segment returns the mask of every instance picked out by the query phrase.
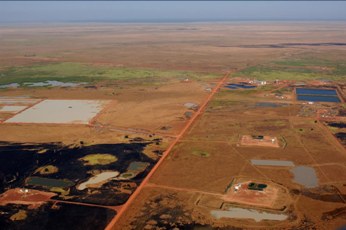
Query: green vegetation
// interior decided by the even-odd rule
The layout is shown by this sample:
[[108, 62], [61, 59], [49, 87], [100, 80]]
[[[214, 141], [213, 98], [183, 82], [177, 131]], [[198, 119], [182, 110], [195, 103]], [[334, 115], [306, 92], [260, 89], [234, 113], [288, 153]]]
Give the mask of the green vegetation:
[[122, 176], [120, 177], [127, 179], [133, 178], [135, 175], [134, 173], [124, 173], [120, 175]]
[[82, 161], [83, 161], [84, 165], [107, 165], [117, 161], [117, 157], [110, 154], [89, 154], [91, 155], [87, 155], [82, 158], [78, 159]]
[[241, 104], [239, 101], [234, 101], [223, 99], [215, 99], [210, 102], [208, 107], [213, 108], [221, 108], [226, 107], [233, 106]]
[[67, 179], [55, 179], [40, 177], [28, 177], [26, 180], [26, 184], [28, 185], [44, 187], [48, 188], [59, 187], [65, 188], [73, 186], [74, 184], [73, 182]]
[[38, 173], [42, 175], [47, 175], [56, 173], [60, 170], [58, 168], [52, 165], [48, 165], [40, 167], [39, 168], [35, 170], [34, 174]]
[[272, 62], [279, 65], [290, 66], [332, 66], [333, 64], [334, 63], [328, 60], [324, 60], [311, 58], [305, 58], [307, 59], [302, 59], [284, 60]]
[[70, 190], [69, 188], [67, 189], [66, 190], [60, 187], [53, 187], [49, 190], [52, 192], [59, 193], [61, 197], [62, 196], [67, 196], [69, 194]]
[[39, 64], [30, 66], [10, 67], [0, 71], [0, 84], [19, 83], [22, 87], [24, 83], [43, 82], [49, 80], [55, 80], [63, 82], [87, 82], [91, 83], [104, 80], [116, 80], [147, 79], [157, 79], [179, 77], [183, 79], [187, 78], [192, 79], [209, 78], [216, 77], [219, 75], [206, 74], [184, 71], [166, 71], [146, 69], [135, 69], [115, 67], [90, 65], [79, 63], [61, 62], [63, 63], [53, 63]]
[[200, 150], [196, 150], [192, 152], [192, 154], [200, 157], [209, 157], [210, 155], [208, 152]]
[[346, 75], [346, 65], [342, 62], [333, 62], [328, 60], [314, 59], [295, 59], [289, 60], [277, 61], [261, 65], [249, 67], [235, 74], [236, 77], [240, 76], [244, 76], [261, 80], [294, 80], [298, 81], [307, 80], [319, 79], [336, 80], [343, 80]]

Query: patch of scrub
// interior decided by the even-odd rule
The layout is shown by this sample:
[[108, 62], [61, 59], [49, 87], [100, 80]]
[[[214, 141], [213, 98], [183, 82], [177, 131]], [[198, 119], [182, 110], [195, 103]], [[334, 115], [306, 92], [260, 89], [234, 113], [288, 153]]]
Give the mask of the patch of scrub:
[[26, 180], [26, 184], [28, 185], [44, 187], [48, 188], [59, 187], [65, 188], [73, 186], [75, 184], [71, 181], [66, 179], [55, 179], [40, 177], [28, 177]]
[[6, 123], [39, 123], [78, 124], [88, 124], [88, 122], [100, 112], [103, 107], [108, 101], [96, 100], [45, 100], [22, 112], [7, 120]]
[[150, 164], [146, 162], [142, 162], [134, 161], [136, 162], [131, 162], [126, 172], [122, 173], [118, 178], [115, 179], [119, 180], [127, 180], [131, 179], [135, 177], [146, 169]]
[[27, 212], [24, 210], [20, 210], [16, 213], [14, 214], [9, 218], [13, 221], [17, 221], [24, 220], [27, 218]]
[[62, 82], [53, 80], [46, 80], [48, 81], [40, 82], [36, 82], [30, 83], [32, 82], [23, 83], [24, 86], [33, 87], [43, 87], [47, 86], [54, 87], [75, 87], [80, 85], [87, 84], [83, 82], [79, 83], [66, 82]]
[[7, 106], [3, 106], [1, 107], [0, 105], [0, 112], [16, 113], [21, 111], [25, 109], [26, 108], [28, 107], [26, 106], [19, 106], [5, 105]]
[[116, 156], [109, 154], [90, 154], [78, 159], [84, 162], [82, 163], [87, 166], [94, 165], [107, 165], [115, 162], [118, 160]]
[[200, 157], [209, 157], [210, 155], [208, 152], [199, 150], [196, 150], [192, 152], [192, 154]]
[[142, 162], [134, 161], [136, 162], [131, 162], [127, 170], [130, 171], [144, 171], [147, 167], [150, 164], [146, 162]]
[[265, 102], [259, 102], [255, 104], [255, 107], [265, 107], [274, 108], [288, 106], [288, 104], [281, 103], [279, 104], [280, 103]]
[[46, 175], [53, 174], [58, 172], [60, 170], [55, 166], [51, 165], [47, 165], [45, 166], [39, 167], [39, 168], [35, 170], [34, 174], [39, 173], [37, 174]]
[[252, 159], [251, 162], [252, 165], [261, 166], [278, 166], [289, 167], [293, 167], [295, 166], [293, 162], [292, 161], [276, 160], [258, 160]]
[[79, 190], [83, 190], [90, 187], [100, 187], [111, 179], [118, 176], [119, 174], [119, 172], [115, 171], [106, 171], [108, 172], [103, 172], [94, 176], [90, 178], [85, 182], [84, 182], [77, 186], [78, 191]]
[[58, 193], [62, 196], [66, 196], [69, 195], [70, 189], [66, 189], [66, 190], [60, 187], [52, 187], [50, 190], [51, 192]]
[[299, 167], [294, 167], [294, 168], [290, 170], [294, 175], [294, 180], [295, 182], [305, 186], [305, 187], [310, 188], [317, 187], [318, 185], [318, 179], [314, 168], [306, 166], [297, 166]]
[[188, 102], [183, 105], [188, 109], [193, 110], [197, 110], [199, 106], [198, 105], [198, 104], [190, 102]]
[[248, 219], [252, 219], [256, 221], [257, 222], [264, 220], [274, 220], [281, 221], [286, 220], [288, 216], [284, 214], [277, 214], [261, 211], [260, 211], [253, 209], [248, 209], [233, 207], [232, 207], [227, 210], [213, 210], [211, 211], [211, 215], [215, 217], [216, 219], [227, 218]]

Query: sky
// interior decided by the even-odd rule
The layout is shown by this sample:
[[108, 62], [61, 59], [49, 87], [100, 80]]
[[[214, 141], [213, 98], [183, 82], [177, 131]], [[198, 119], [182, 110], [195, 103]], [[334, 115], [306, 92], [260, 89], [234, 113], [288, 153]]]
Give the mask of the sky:
[[247, 20], [346, 20], [346, 1], [241, 1], [104, 1], [22, 1], [0, 1], [0, 23], [34, 23], [57, 22], [151, 22], [218, 21]]

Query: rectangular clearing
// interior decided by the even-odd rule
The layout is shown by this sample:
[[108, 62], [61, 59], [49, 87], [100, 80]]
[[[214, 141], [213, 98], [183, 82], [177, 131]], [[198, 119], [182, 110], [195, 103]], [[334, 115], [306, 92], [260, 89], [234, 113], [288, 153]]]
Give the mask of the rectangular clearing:
[[0, 106], [0, 112], [12, 113], [16, 113], [21, 111], [27, 108], [27, 106], [11, 106], [7, 105], [5, 106]]
[[41, 102], [24, 111], [5, 121], [5, 123], [38, 123], [73, 124], [88, 124], [90, 120], [98, 114], [102, 109], [108, 101], [106, 100], [45, 100]]

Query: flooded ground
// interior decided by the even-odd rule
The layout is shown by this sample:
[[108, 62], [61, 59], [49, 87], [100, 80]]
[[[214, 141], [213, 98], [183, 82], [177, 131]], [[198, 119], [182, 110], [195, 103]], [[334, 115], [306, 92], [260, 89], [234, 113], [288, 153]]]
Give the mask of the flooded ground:
[[143, 172], [149, 165], [148, 163], [144, 162], [131, 162], [131, 163], [128, 168], [126, 172], [122, 173], [118, 178], [115, 179], [120, 180], [126, 180], [131, 179], [135, 177], [139, 174]]
[[278, 166], [289, 167], [293, 167], [295, 166], [293, 162], [291, 161], [272, 160], [256, 160], [252, 159], [251, 162], [253, 165], [260, 166]]
[[264, 220], [274, 220], [281, 221], [285, 220], [289, 217], [288, 216], [284, 214], [277, 214], [261, 211], [260, 211], [253, 209], [248, 209], [242, 208], [232, 207], [227, 210], [213, 210], [211, 211], [211, 215], [215, 217], [216, 219], [227, 218], [249, 219], [253, 219], [257, 222]]
[[6, 123], [64, 123], [83, 124], [87, 124], [92, 118], [98, 114], [103, 107], [109, 101], [91, 100], [45, 100], [7, 120]]
[[0, 85], [0, 89], [13, 88], [18, 88], [20, 85], [17, 83], [12, 83], [8, 84]]
[[294, 181], [308, 188], [313, 188], [318, 186], [318, 179], [314, 168], [306, 166], [297, 166], [299, 167], [294, 167], [294, 168], [290, 170], [294, 175]]

